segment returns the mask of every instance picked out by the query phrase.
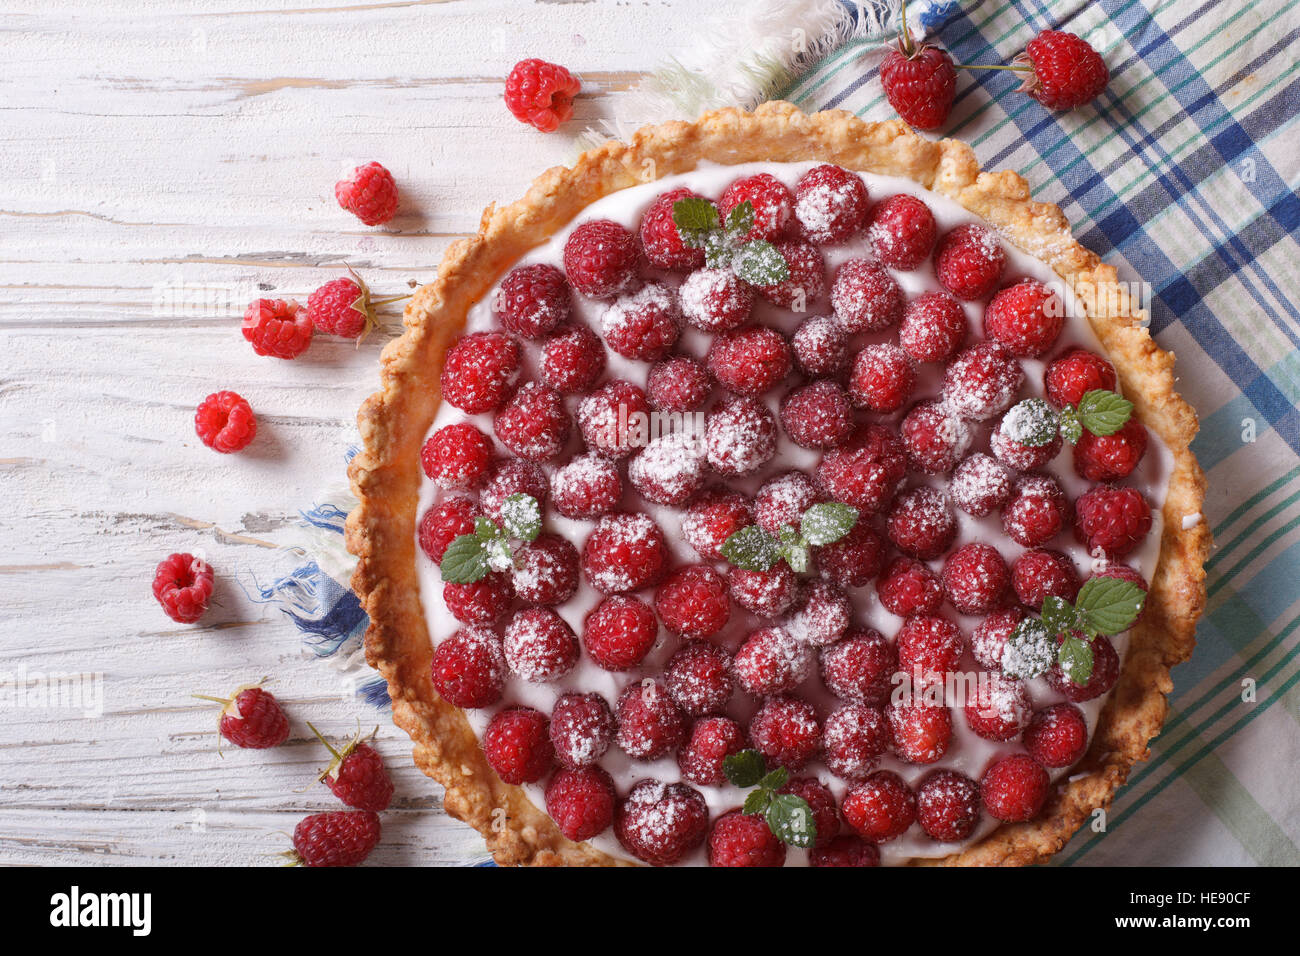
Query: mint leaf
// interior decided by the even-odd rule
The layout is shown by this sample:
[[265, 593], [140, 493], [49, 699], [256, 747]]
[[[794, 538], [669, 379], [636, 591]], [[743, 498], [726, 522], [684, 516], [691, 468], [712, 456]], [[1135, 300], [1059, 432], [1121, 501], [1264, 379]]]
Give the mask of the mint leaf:
[[1020, 444], [1031, 447], [1041, 447], [1051, 444], [1060, 432], [1060, 421], [1047, 402], [1039, 398], [1028, 398], [1014, 405], [1003, 418], [1000, 427], [1004, 436]]
[[1091, 676], [1094, 664], [1093, 653], [1090, 645], [1087, 641], [1071, 635], [1060, 646], [1058, 653], [1058, 662], [1064, 675], [1077, 685], [1086, 685]]
[[485, 576], [488, 569], [484, 551], [484, 543], [473, 534], [460, 535], [453, 540], [444, 553], [442, 561], [439, 566], [442, 580], [453, 583], [470, 583], [478, 580]]
[[1060, 634], [1077, 629], [1079, 622], [1079, 613], [1068, 601], [1053, 595], [1044, 599], [1041, 612], [1042, 623], [1051, 634]]
[[502, 525], [507, 535], [525, 541], [534, 541], [541, 531], [541, 509], [536, 499], [524, 493], [515, 493], [508, 496], [501, 505]]
[[1082, 436], [1083, 427], [1078, 417], [1078, 412], [1072, 405], [1062, 411], [1060, 419], [1060, 427], [1063, 438], [1071, 444], [1077, 444]]
[[1045, 673], [1057, 659], [1057, 651], [1055, 637], [1040, 620], [1027, 618], [1019, 623], [1009, 637], [1003, 651], [1001, 665], [1003, 674], [1009, 678], [1027, 680]]
[[1096, 436], [1107, 436], [1117, 433], [1129, 420], [1133, 410], [1133, 404], [1113, 391], [1098, 389], [1085, 392], [1079, 403], [1077, 412], [1081, 425]]
[[497, 537], [501, 534], [501, 529], [490, 519], [486, 517], [480, 516], [474, 519], [474, 535], [481, 541], [485, 542]]
[[728, 237], [740, 238], [747, 234], [753, 226], [754, 220], [754, 209], [751, 200], [744, 200], [731, 210], [727, 218], [725, 228]]
[[725, 757], [723, 761], [723, 772], [729, 782], [739, 788], [748, 788], [758, 785], [766, 773], [766, 765], [764, 757], [755, 749], [745, 749]]
[[752, 285], [763, 286], [770, 285], [786, 281], [789, 277], [789, 266], [774, 245], [764, 240], [754, 240], [741, 246], [735, 255], [732, 263], [733, 269], [738, 278]]
[[813, 845], [817, 836], [816, 826], [810, 806], [804, 798], [791, 794], [779, 794], [772, 798], [765, 812], [765, 819], [770, 830], [783, 842], [789, 845], [806, 848]]
[[1091, 635], [1115, 635], [1128, 629], [1140, 614], [1146, 598], [1146, 592], [1131, 582], [1119, 578], [1093, 577], [1088, 580], [1081, 589], [1076, 602], [1084, 630]]
[[790, 568], [797, 573], [807, 573], [811, 566], [811, 550], [807, 544], [800, 540], [785, 547], [782, 553]]
[[733, 564], [745, 570], [758, 571], [767, 571], [781, 559], [781, 550], [777, 543], [770, 535], [757, 525], [751, 525], [736, 531], [725, 540], [720, 549], [723, 555]]
[[686, 197], [673, 203], [672, 218], [684, 243], [688, 246], [697, 248], [703, 246], [707, 235], [718, 228], [719, 217], [717, 208], [709, 200], [699, 197]]
[[701, 243], [705, 251], [705, 266], [712, 269], [730, 268], [736, 252], [736, 247], [726, 239], [725, 235], [718, 230], [707, 234]]
[[858, 518], [858, 512], [850, 506], [836, 502], [813, 504], [802, 514], [800, 526], [803, 537], [811, 545], [820, 546], [832, 543], [841, 539], [853, 528]]
[[785, 785], [788, 780], [789, 774], [788, 770], [783, 767], [779, 767], [769, 772], [758, 781], [758, 787], [766, 789], [775, 790]]
[[764, 788], [757, 788], [748, 793], [742, 805], [742, 813], [749, 815], [761, 814], [765, 812], [772, 798], [772, 791]]

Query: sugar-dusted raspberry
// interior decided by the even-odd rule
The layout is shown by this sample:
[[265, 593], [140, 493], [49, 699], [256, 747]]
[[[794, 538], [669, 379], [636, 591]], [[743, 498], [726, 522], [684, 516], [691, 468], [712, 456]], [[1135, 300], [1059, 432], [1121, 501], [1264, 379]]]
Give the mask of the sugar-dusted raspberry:
[[1124, 557], [1136, 549], [1151, 530], [1152, 520], [1150, 507], [1141, 493], [1132, 487], [1101, 486], [1090, 489], [1076, 500], [1074, 529], [1076, 537], [1093, 556], [1100, 554], [1112, 560]]
[[939, 239], [935, 254], [936, 274], [941, 285], [957, 298], [970, 301], [984, 298], [992, 293], [999, 283], [1006, 264], [1006, 253], [994, 232], [986, 226], [970, 223], [957, 226]]
[[683, 281], [678, 291], [681, 313], [687, 324], [704, 332], [716, 334], [738, 328], [748, 321], [753, 307], [755, 295], [753, 288], [741, 280], [729, 269], [705, 268], [694, 271]]
[[808, 377], [834, 376], [845, 370], [849, 361], [849, 332], [831, 316], [814, 316], [803, 321], [795, 331], [791, 339], [791, 347], [796, 364]]
[[836, 836], [825, 848], [815, 848], [809, 852], [808, 865], [814, 867], [876, 867], [880, 865], [880, 854], [876, 846], [853, 835]]
[[550, 734], [557, 760], [565, 767], [576, 768], [592, 765], [604, 755], [613, 741], [615, 729], [614, 716], [603, 696], [595, 693], [582, 694], [570, 693], [560, 697], [553, 707], [550, 723]]
[[886, 537], [865, 521], [857, 521], [847, 534], [837, 541], [816, 549], [817, 566], [822, 576], [844, 588], [867, 586], [880, 573], [888, 546]]
[[745, 748], [746, 744], [744, 733], [739, 724], [727, 717], [707, 716], [696, 720], [692, 726], [685, 742], [679, 750], [677, 756], [678, 765], [684, 779], [701, 786], [723, 786], [726, 782], [723, 766], [725, 758]]
[[724, 191], [719, 199], [718, 206], [724, 223], [731, 210], [747, 200], [752, 204], [754, 216], [753, 225], [743, 238], [747, 240], [762, 239], [775, 240], [784, 232], [793, 218], [795, 197], [786, 186], [770, 174], [760, 173], [733, 181]]
[[761, 618], [774, 619], [788, 609], [794, 601], [797, 590], [797, 576], [785, 562], [779, 562], [766, 571], [748, 570], [734, 566], [728, 569], [728, 583], [732, 599], [742, 607]]
[[984, 543], [971, 542], [961, 546], [946, 558], [942, 571], [941, 578], [945, 594], [952, 607], [964, 615], [985, 615], [1003, 603], [1011, 583], [1011, 574], [1004, 559], [997, 549]]
[[584, 441], [592, 450], [613, 458], [620, 458], [629, 454], [645, 441], [642, 436], [649, 420], [650, 409], [645, 394], [638, 386], [623, 380], [613, 380], [587, 395], [578, 403], [577, 420]]
[[935, 770], [922, 781], [916, 792], [918, 822], [927, 835], [940, 842], [955, 842], [967, 839], [975, 829], [980, 815], [980, 797], [978, 784], [963, 774], [952, 770]]
[[780, 420], [792, 442], [802, 447], [819, 449], [837, 446], [847, 440], [853, 429], [853, 415], [848, 396], [842, 387], [828, 380], [819, 380], [792, 390], [782, 398], [779, 408]]
[[436, 487], [448, 490], [466, 491], [475, 489], [486, 481], [494, 455], [491, 439], [471, 423], [461, 422], [445, 426], [435, 431], [422, 447], [421, 462], [425, 473]]
[[676, 202], [689, 198], [702, 198], [688, 188], [680, 187], [664, 192], [654, 200], [643, 215], [640, 223], [639, 234], [647, 260], [657, 268], [673, 270], [698, 269], [704, 262], [704, 249], [686, 246], [673, 219], [673, 207]]
[[796, 185], [794, 213], [801, 237], [809, 241], [820, 244], [836, 244], [844, 242], [862, 229], [866, 221], [869, 199], [867, 186], [859, 175], [834, 165], [825, 164], [814, 167], [804, 174]]
[[873, 844], [883, 843], [902, 835], [916, 819], [916, 796], [901, 777], [892, 771], [880, 770], [870, 775], [867, 779], [856, 784], [844, 795], [841, 808], [846, 822], [863, 839]]
[[476, 581], [465, 583], [445, 582], [443, 586], [443, 601], [447, 608], [458, 621], [468, 624], [489, 625], [501, 619], [509, 609], [514, 594], [509, 574], [493, 571]]
[[503, 782], [516, 785], [535, 782], [549, 771], [554, 762], [554, 753], [548, 731], [548, 719], [544, 714], [532, 708], [516, 706], [507, 708], [494, 715], [483, 734], [483, 749], [488, 762]]
[[704, 486], [707, 468], [704, 443], [699, 436], [679, 431], [660, 435], [654, 438], [631, 459], [628, 468], [629, 481], [639, 494], [648, 501], [666, 505], [680, 506], [691, 498]]
[[778, 385], [791, 371], [792, 359], [789, 344], [779, 331], [766, 326], [751, 326], [718, 335], [709, 347], [707, 361], [709, 371], [718, 383], [735, 394], [753, 396], [759, 395]]
[[574, 457], [551, 475], [551, 499], [556, 510], [563, 516], [578, 519], [591, 519], [607, 513], [617, 508], [622, 494], [622, 480], [615, 463], [599, 454], [590, 453]]
[[821, 679], [830, 692], [843, 701], [882, 705], [887, 701], [892, 689], [892, 676], [898, 669], [897, 654], [893, 646], [876, 630], [867, 628], [848, 632], [842, 640], [821, 649], [819, 657]]
[[796, 532], [800, 531], [802, 514], [812, 505], [825, 500], [823, 493], [807, 475], [800, 471], [787, 471], [766, 481], [755, 494], [753, 505], [755, 523], [772, 535], [778, 535], [782, 527], [788, 526]]
[[[1145, 594], [1150, 590], [1147, 580], [1138, 571], [1127, 565], [1110, 562], [1106, 562], [1103, 567], [1097, 568], [1095, 563], [1090, 578], [1116, 578], [1127, 581], [1141, 589]], [[1145, 604], [1134, 623], [1141, 620], [1146, 613]]]
[[1044, 384], [1047, 400], [1058, 409], [1078, 405], [1084, 394], [1092, 390], [1114, 390], [1117, 386], [1117, 376], [1114, 368], [1108, 360], [1082, 348], [1074, 348], [1050, 363], [1044, 373]]
[[577, 592], [579, 560], [577, 549], [567, 538], [552, 533], [542, 533], [536, 539], [521, 546], [516, 553], [512, 579], [515, 591], [519, 598], [526, 603], [551, 606], [564, 603]]
[[766, 627], [751, 632], [734, 654], [733, 672], [739, 686], [751, 695], [761, 697], [784, 693], [792, 690], [805, 680], [811, 673], [815, 659], [814, 651], [807, 645], [794, 639], [783, 627]]
[[885, 198], [872, 209], [866, 228], [866, 237], [869, 247], [878, 262], [892, 268], [907, 271], [916, 269], [929, 257], [937, 238], [937, 223], [928, 205], [917, 197], [905, 194], [897, 194]]
[[479, 414], [493, 411], [504, 403], [519, 374], [521, 359], [521, 348], [518, 340], [507, 334], [496, 332], [479, 332], [464, 336], [448, 350], [441, 375], [442, 398], [468, 414]]
[[1023, 734], [1023, 742], [1031, 757], [1046, 768], [1058, 768], [1069, 767], [1082, 758], [1088, 747], [1088, 734], [1086, 720], [1081, 710], [1075, 705], [1068, 703], [1060, 703], [1035, 712]]
[[474, 519], [477, 508], [469, 498], [454, 496], [445, 499], [426, 510], [419, 523], [418, 537], [421, 548], [431, 561], [439, 565], [447, 548], [457, 536], [474, 533]]
[[968, 696], [964, 708], [964, 714], [967, 725], [977, 736], [994, 741], [1008, 741], [1016, 739], [1028, 724], [1033, 711], [1028, 692], [1022, 682], [994, 673], [979, 675], [973, 695]]
[[[1113, 644], [1108, 637], [1100, 635], [1089, 642], [1093, 657], [1093, 666], [1089, 679], [1082, 684], [1075, 683], [1063, 670], [1059, 664], [1052, 667], [1047, 673], [1048, 683], [1058, 692], [1071, 702], [1080, 703], [1097, 698], [1110, 691], [1118, 679], [1120, 667], [1120, 660]], [[1081, 633], [1073, 635], [1082, 638]]]
[[638, 245], [634, 236], [619, 223], [603, 219], [582, 223], [573, 230], [566, 241], [563, 254], [564, 270], [572, 286], [582, 294], [594, 298], [611, 298], [627, 290], [635, 282], [638, 253]]
[[599, 337], [585, 325], [576, 324], [562, 327], [547, 339], [542, 348], [539, 369], [541, 380], [552, 388], [567, 394], [584, 393], [592, 386], [604, 371], [606, 364], [606, 351]]
[[657, 410], [669, 412], [684, 412], [698, 410], [708, 397], [710, 386], [707, 372], [702, 364], [694, 359], [683, 356], [674, 356], [653, 364], [648, 374], [646, 388], [648, 401]]
[[777, 432], [776, 419], [766, 406], [752, 398], [736, 397], [722, 401], [711, 410], [706, 419], [706, 451], [708, 463], [716, 472], [726, 477], [740, 477], [756, 472], [776, 454]]
[[918, 362], [940, 363], [950, 360], [966, 337], [968, 326], [964, 310], [958, 302], [944, 292], [928, 291], [907, 303], [900, 323], [899, 342], [902, 348]]
[[515, 118], [543, 132], [552, 132], [573, 116], [573, 100], [581, 90], [581, 83], [565, 67], [536, 58], [530, 58], [517, 62], [506, 79], [504, 97], [507, 108]]
[[617, 513], [602, 517], [585, 542], [582, 553], [583, 572], [593, 587], [605, 594], [634, 591], [655, 583], [660, 577], [668, 561], [668, 552], [663, 532], [649, 516], [642, 514]]
[[900, 322], [903, 312], [904, 296], [896, 280], [883, 268], [872, 260], [856, 258], [847, 260], [838, 268], [831, 290], [831, 301], [835, 318], [851, 333], [881, 331]]
[[257, 430], [257, 420], [248, 402], [234, 391], [221, 391], [208, 395], [197, 408], [195, 414], [196, 433], [205, 446], [222, 453], [234, 453], [246, 447], [255, 437]]
[[674, 701], [687, 716], [696, 717], [721, 711], [733, 695], [735, 683], [731, 673], [732, 661], [730, 655], [720, 647], [704, 642], [691, 642], [682, 647], [669, 659], [664, 672], [665, 683]]
[[876, 768], [880, 757], [889, 749], [892, 739], [889, 724], [881, 707], [859, 703], [846, 703], [830, 714], [825, 721], [823, 736], [823, 758], [827, 766], [836, 776], [848, 781], [863, 780]]
[[815, 708], [808, 702], [796, 697], [782, 695], [767, 698], [752, 718], [749, 727], [750, 742], [765, 758], [770, 767], [781, 766], [792, 772], [799, 770], [813, 758], [820, 749], [822, 734]]
[[1037, 548], [1028, 550], [1015, 559], [1012, 568], [1012, 583], [1017, 597], [1021, 603], [1035, 610], [1041, 609], [1044, 599], [1049, 596], [1056, 596], [1072, 603], [1077, 596], [1081, 582], [1073, 561], [1066, 555], [1059, 551]]
[[680, 568], [670, 574], [655, 591], [655, 607], [662, 622], [668, 630], [688, 640], [696, 640], [711, 637], [723, 628], [730, 616], [730, 603], [725, 579], [709, 565], [697, 564]]
[[399, 192], [392, 173], [378, 162], [371, 162], [355, 168], [348, 178], [338, 181], [334, 188], [335, 198], [341, 208], [352, 213], [367, 226], [381, 225], [391, 220], [395, 214], [399, 203]]
[[889, 538], [904, 553], [922, 560], [929, 560], [938, 557], [952, 544], [957, 532], [957, 524], [945, 494], [936, 489], [928, 486], [919, 486], [904, 493], [897, 498], [887, 520]]
[[503, 649], [506, 663], [511, 672], [528, 682], [539, 683], [555, 680], [569, 672], [579, 659], [579, 647], [577, 639], [567, 622], [552, 610], [544, 607], [533, 607], [517, 611], [506, 626], [503, 638]]
[[975, 453], [964, 459], [953, 472], [948, 491], [951, 501], [961, 510], [975, 517], [983, 517], [1002, 507], [1012, 495], [1012, 476], [1005, 466], [984, 453]]
[[309, 347], [313, 331], [313, 325], [308, 310], [292, 300], [258, 299], [249, 304], [243, 316], [241, 331], [245, 339], [251, 343], [256, 354], [284, 359], [296, 358]]
[[784, 625], [789, 634], [802, 643], [817, 647], [825, 646], [839, 640], [848, 628], [852, 615], [852, 606], [847, 595], [835, 584], [822, 580], [810, 580], [803, 585]]
[[613, 820], [616, 796], [613, 780], [606, 771], [597, 766], [577, 768], [564, 768], [557, 772], [548, 784], [545, 793], [546, 811], [566, 838], [578, 842], [590, 839], [605, 831]]
[[615, 738], [617, 745], [635, 760], [655, 760], [671, 752], [681, 743], [687, 729], [684, 718], [662, 681], [647, 679], [630, 684], [619, 696], [615, 711], [617, 728]]
[[545, 461], [556, 457], [564, 447], [572, 430], [572, 423], [560, 392], [538, 382], [528, 382], [519, 388], [495, 417], [494, 428], [498, 440], [510, 451], [519, 457], [532, 461]]
[[708, 840], [708, 859], [710, 867], [781, 867], [785, 865], [786, 845], [776, 836], [761, 815], [749, 815], [735, 809], [724, 814], [714, 822]]
[[1064, 304], [1059, 295], [1042, 283], [1033, 279], [1024, 279], [997, 292], [984, 311], [984, 329], [986, 337], [1003, 345], [1015, 356], [1021, 358], [1042, 356], [1052, 348], [1064, 325]]
[[515, 267], [501, 282], [497, 296], [493, 299], [493, 307], [503, 327], [510, 332], [528, 339], [537, 339], [554, 330], [569, 318], [571, 311], [571, 296], [568, 282], [560, 270], [551, 264], [539, 263]]
[[959, 353], [945, 371], [941, 395], [952, 410], [966, 418], [978, 421], [984, 421], [1004, 411], [1011, 406], [1024, 381], [1024, 373], [1020, 364], [1000, 345], [990, 342], [982, 342]]
[[1011, 495], [1001, 511], [1003, 530], [1018, 543], [1028, 548], [1037, 547], [1047, 543], [1066, 526], [1070, 518], [1070, 505], [1061, 488], [1054, 478], [1044, 474], [1031, 473], [1018, 478], [1013, 485]]
[[907, 402], [917, 383], [917, 374], [914, 361], [905, 351], [891, 343], [869, 344], [859, 352], [854, 359], [849, 379], [849, 392], [855, 407], [881, 413], [897, 411]]
[[914, 615], [906, 620], [896, 636], [896, 646], [900, 669], [909, 674], [915, 688], [928, 687], [943, 681], [945, 675], [957, 669], [965, 643], [962, 633], [957, 625], [945, 617], [934, 615]]
[[500, 635], [487, 627], [467, 626], [456, 631], [438, 644], [432, 655], [432, 680], [434, 687], [443, 698], [455, 706], [470, 709], [488, 707], [501, 698], [506, 668]]
[[600, 667], [613, 671], [627, 670], [641, 662], [654, 645], [658, 635], [658, 623], [649, 605], [631, 596], [614, 594], [602, 599], [585, 617], [582, 640], [587, 652]]
[[977, 662], [992, 671], [1000, 672], [1003, 655], [1008, 639], [1025, 615], [1019, 608], [1012, 607], [996, 610], [985, 617], [973, 630], [970, 643], [972, 654]]
[[986, 770], [980, 785], [984, 807], [991, 816], [1004, 822], [1022, 822], [1033, 818], [1041, 809], [1047, 798], [1050, 782], [1047, 771], [1026, 754], [1011, 754], [995, 762]]
[[526, 494], [535, 499], [540, 503], [546, 500], [549, 490], [546, 475], [537, 464], [517, 458], [499, 460], [494, 464], [485, 485], [480, 493], [480, 508], [483, 514], [499, 524], [502, 519], [502, 507], [506, 499], [515, 494]]
[[1140, 422], [1132, 418], [1113, 434], [1108, 436], [1098, 436], [1084, 429], [1075, 447], [1073, 454], [1074, 469], [1081, 477], [1094, 482], [1112, 482], [1121, 480], [1132, 473], [1144, 455], [1148, 442], [1148, 432]]
[[697, 790], [680, 783], [665, 784], [655, 780], [645, 779], [634, 784], [628, 794], [617, 806], [614, 823], [615, 832], [622, 846], [637, 859], [655, 866], [671, 866], [703, 844], [708, 834], [709, 812], [705, 799]]
[[844, 445], [824, 453], [817, 467], [816, 478], [832, 499], [859, 509], [859, 520], [878, 514], [888, 506], [906, 473], [906, 459], [902, 442], [894, 431], [882, 425], [860, 425]]
[[207, 562], [188, 553], [173, 553], [157, 565], [152, 583], [152, 593], [168, 616], [179, 623], [193, 623], [199, 620], [206, 610], [214, 585], [214, 571]]
[[886, 709], [894, 744], [894, 751], [897, 757], [906, 762], [920, 764], [930, 764], [939, 760], [947, 750], [952, 738], [952, 715], [948, 707], [928, 703], [919, 698], [904, 698], [896, 702], [891, 702]]
[[877, 583], [877, 594], [881, 604], [890, 612], [901, 617], [909, 617], [913, 615], [931, 615], [937, 612], [943, 600], [943, 589], [939, 576], [925, 564], [912, 558], [901, 556], [892, 560], [886, 568]]
[[645, 361], [654, 361], [665, 356], [676, 342], [680, 333], [680, 312], [675, 293], [667, 286], [652, 282], [644, 285], [633, 293], [623, 294], [604, 311], [601, 318], [601, 331], [608, 346], [616, 353], [630, 359]]
[[759, 294], [773, 303], [796, 312], [806, 312], [814, 301], [821, 299], [825, 291], [825, 263], [820, 249], [815, 245], [799, 240], [774, 242], [776, 249], [788, 265], [789, 277], [781, 282], [758, 287]]
[[900, 425], [900, 433], [911, 469], [928, 474], [943, 474], [953, 470], [971, 443], [972, 433], [967, 422], [941, 402], [922, 401], [909, 410]]
[[737, 492], [714, 489], [702, 494], [685, 509], [680, 522], [683, 537], [701, 557], [711, 560], [724, 560], [720, 548], [729, 536], [752, 523], [750, 505], [745, 496]]
[[[1038, 400], [1026, 400], [1016, 404], [1004, 414], [990, 437], [990, 449], [998, 461], [1010, 468], [1020, 471], [1031, 471], [1045, 466], [1057, 456], [1063, 446], [1057, 419], [1046, 403]], [[1051, 436], [1041, 444], [1044, 435]]]

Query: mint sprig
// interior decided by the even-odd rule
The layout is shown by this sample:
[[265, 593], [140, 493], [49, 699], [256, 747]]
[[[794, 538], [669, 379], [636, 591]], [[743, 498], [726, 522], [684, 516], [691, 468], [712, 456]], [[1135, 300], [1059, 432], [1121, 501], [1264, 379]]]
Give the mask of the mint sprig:
[[700, 197], [689, 197], [673, 202], [672, 219], [685, 246], [704, 249], [706, 267], [718, 269], [729, 269], [739, 278], [748, 283], [761, 286], [782, 282], [789, 278], [789, 266], [774, 245], [764, 239], [746, 240], [746, 236], [753, 226], [755, 215], [752, 202], [747, 199], [731, 209], [724, 222], [716, 206], [708, 200]]
[[1076, 445], [1085, 429], [1096, 436], [1103, 437], [1115, 434], [1130, 420], [1134, 404], [1113, 391], [1102, 389], [1093, 389], [1083, 394], [1077, 406], [1068, 406], [1060, 413], [1060, 427], [1063, 438]]
[[742, 789], [754, 788], [746, 795], [741, 811], [748, 815], [761, 815], [774, 835], [788, 845], [804, 848], [811, 847], [817, 839], [816, 823], [811, 808], [805, 799], [793, 794], [783, 794], [778, 792], [788, 781], [789, 773], [783, 766], [767, 772], [764, 757], [756, 750], [748, 749], [727, 756], [723, 762], [724, 774], [732, 785]]
[[536, 539], [541, 530], [541, 508], [537, 500], [526, 494], [516, 493], [507, 497], [501, 507], [502, 521], [500, 525], [485, 516], [475, 517], [475, 530], [471, 533], [458, 536], [448, 546], [439, 565], [442, 580], [451, 583], [470, 583], [482, 579], [490, 570], [505, 571], [514, 566], [514, 552], [509, 539], [531, 542]]
[[758, 525], [747, 526], [730, 535], [721, 546], [720, 551], [734, 566], [751, 571], [767, 571], [784, 559], [793, 571], [804, 573], [811, 567], [811, 547], [830, 544], [843, 538], [856, 524], [858, 513], [853, 507], [837, 502], [813, 504], [801, 515], [799, 532], [789, 525], [782, 526], [775, 537]]

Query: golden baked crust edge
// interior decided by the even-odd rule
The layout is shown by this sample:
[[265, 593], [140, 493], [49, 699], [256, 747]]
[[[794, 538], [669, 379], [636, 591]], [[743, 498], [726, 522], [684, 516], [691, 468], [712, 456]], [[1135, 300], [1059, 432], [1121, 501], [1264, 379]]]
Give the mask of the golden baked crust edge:
[[961, 142], [924, 140], [899, 121], [872, 124], [840, 110], [806, 115], [788, 103], [769, 102], [750, 113], [733, 108], [709, 112], [695, 120], [640, 129], [627, 144], [613, 141], [581, 155], [571, 168], [555, 167], [538, 176], [521, 201], [484, 210], [478, 234], [448, 248], [434, 281], [419, 289], [405, 310], [405, 333], [383, 350], [380, 389], [362, 405], [357, 419], [363, 445], [348, 472], [359, 504], [347, 519], [347, 547], [359, 559], [351, 583], [371, 619], [366, 636], [367, 661], [387, 680], [395, 723], [411, 736], [416, 766], [445, 787], [445, 810], [481, 832], [498, 863], [541, 865], [628, 865], [590, 846], [569, 841], [519, 787], [502, 783], [489, 766], [464, 714], [434, 692], [430, 671], [432, 649], [415, 572], [419, 449], [440, 402], [439, 377], [444, 353], [463, 328], [467, 312], [526, 251], [542, 243], [593, 202], [620, 189], [693, 169], [701, 160], [719, 163], [824, 161], [861, 171], [904, 177], [951, 198], [992, 224], [1019, 247], [1048, 263], [1090, 307], [1090, 319], [1143, 423], [1165, 442], [1174, 460], [1165, 502], [1160, 555], [1142, 622], [1134, 628], [1121, 676], [1102, 714], [1089, 752], [1067, 780], [1056, 785], [1041, 816], [1030, 823], [1001, 826], [986, 838], [946, 858], [916, 862], [950, 865], [1019, 865], [1044, 861], [1062, 847], [1097, 808], [1107, 807], [1166, 719], [1171, 667], [1190, 656], [1205, 598], [1203, 565], [1211, 543], [1204, 519], [1184, 528], [1184, 517], [1201, 514], [1206, 479], [1188, 447], [1197, 430], [1196, 414], [1175, 392], [1172, 355], [1156, 346], [1113, 269], [1073, 240], [1067, 219], [1055, 205], [1032, 202], [1027, 182], [1013, 172], [982, 173], [971, 149]]

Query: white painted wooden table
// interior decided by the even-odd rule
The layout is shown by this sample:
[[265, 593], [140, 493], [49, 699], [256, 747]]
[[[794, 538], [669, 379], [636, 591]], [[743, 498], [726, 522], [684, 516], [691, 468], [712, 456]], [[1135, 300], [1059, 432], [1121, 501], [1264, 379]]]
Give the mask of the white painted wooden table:
[[[692, 43], [698, 18], [727, 4], [681, 0], [512, 2], [497, 0], [339, 4], [330, 0], [206, 0], [188, 3], [0, 0], [0, 488], [0, 680], [59, 672], [103, 674], [103, 715], [0, 701], [0, 864], [270, 864], [301, 815], [337, 805], [324, 787], [302, 789], [325, 762], [304, 721], [341, 735], [374, 714], [344, 695], [331, 669], [303, 658], [296, 630], [276, 611], [248, 600], [237, 578], [269, 580], [292, 564], [277, 549], [316, 490], [338, 477], [355, 407], [377, 382], [376, 358], [391, 328], [358, 347], [323, 337], [293, 363], [255, 356], [237, 330], [243, 305], [260, 294], [298, 298], [352, 264], [381, 295], [430, 279], [445, 246], [475, 228], [485, 203], [515, 198], [537, 172], [574, 155], [572, 132], [619, 112], [619, 94], [664, 56]], [[483, 856], [481, 839], [440, 812], [440, 789], [411, 768], [406, 739], [388, 724], [379, 737], [398, 787], [376, 863], [429, 864]], [[501, 102], [502, 78], [526, 55], [564, 62], [585, 81], [575, 122], [546, 137], [512, 120]], [[217, 750], [214, 710], [189, 694], [222, 692], [267, 674], [294, 727], [288, 744], [269, 752]], [[203, 551], [218, 572], [216, 603], [199, 626], [175, 625], [149, 594], [153, 566], [170, 551]], [[192, 430], [193, 407], [221, 387], [240, 391], [259, 413], [259, 438], [239, 456], [221, 456], [201, 446]], [[394, 171], [404, 195], [397, 219], [371, 230], [335, 206], [331, 187], [345, 170], [373, 158]], [[167, 314], [165, 290], [179, 287], [208, 304]]]

